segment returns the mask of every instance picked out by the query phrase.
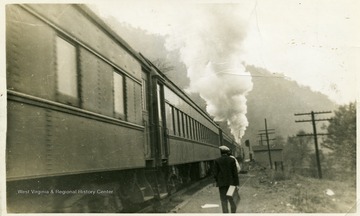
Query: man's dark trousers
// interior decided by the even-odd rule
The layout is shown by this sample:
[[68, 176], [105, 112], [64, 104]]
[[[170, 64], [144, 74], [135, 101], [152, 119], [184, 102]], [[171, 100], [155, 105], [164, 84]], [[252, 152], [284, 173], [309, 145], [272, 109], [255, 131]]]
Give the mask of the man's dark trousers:
[[237, 207], [235, 203], [232, 198], [226, 196], [226, 194], [228, 190], [229, 186], [221, 186], [223, 187], [219, 187], [220, 198], [222, 207], [223, 213], [227, 213], [229, 212], [228, 207], [228, 202], [226, 201], [229, 201], [231, 208], [231, 213], [236, 213], [236, 209]]
[[223, 210], [224, 214], [229, 212], [228, 210], [227, 201], [229, 201], [231, 206], [231, 213], [235, 213], [236, 209], [236, 205], [233, 200], [232, 198], [228, 198], [226, 195], [228, 189], [230, 185], [239, 186], [239, 178], [238, 176], [236, 164], [234, 159], [230, 157], [225, 153], [221, 152], [222, 153], [221, 157], [217, 158], [214, 162], [214, 166], [213, 171], [215, 180], [219, 189], [220, 197], [222, 205]]

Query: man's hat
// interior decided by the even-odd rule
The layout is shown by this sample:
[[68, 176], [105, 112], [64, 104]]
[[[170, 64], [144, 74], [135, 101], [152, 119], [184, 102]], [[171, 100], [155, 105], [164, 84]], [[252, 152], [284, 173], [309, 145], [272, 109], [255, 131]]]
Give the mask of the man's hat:
[[226, 146], [220, 146], [219, 148], [221, 152], [228, 152], [231, 150]]

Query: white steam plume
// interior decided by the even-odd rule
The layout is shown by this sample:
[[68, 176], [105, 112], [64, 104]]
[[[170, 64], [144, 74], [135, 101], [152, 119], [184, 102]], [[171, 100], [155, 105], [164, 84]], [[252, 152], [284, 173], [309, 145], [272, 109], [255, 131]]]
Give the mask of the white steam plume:
[[167, 47], [180, 49], [182, 61], [187, 65], [187, 75], [190, 80], [189, 92], [198, 92], [207, 104], [207, 112], [214, 117], [216, 121], [226, 121], [237, 142], [239, 143], [248, 125], [246, 115], [247, 111], [246, 98], [247, 93], [251, 90], [253, 85], [250, 73], [246, 72], [244, 67], [240, 58], [242, 42], [245, 36], [244, 30], [238, 10], [236, 10], [236, 5], [201, 5], [187, 13], [187, 24], [182, 30], [182, 36], [167, 42]]

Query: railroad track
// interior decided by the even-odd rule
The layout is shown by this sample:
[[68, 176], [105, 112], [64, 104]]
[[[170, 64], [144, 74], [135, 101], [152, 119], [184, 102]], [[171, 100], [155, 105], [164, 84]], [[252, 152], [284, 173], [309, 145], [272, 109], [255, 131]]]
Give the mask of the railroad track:
[[[197, 196], [197, 193], [201, 193], [201, 191], [207, 188], [211, 187], [213, 187], [208, 184], [199, 189], [189, 197], [170, 211], [172, 213], [179, 213], [179, 211], [185, 207], [190, 202], [191, 202], [194, 197], [197, 197], [198, 200], [199, 196]], [[241, 189], [244, 185], [249, 183], [251, 178], [255, 176], [253, 175], [245, 174], [241, 174], [240, 188]]]
[[[176, 213], [178, 208], [179, 209], [190, 201], [192, 196], [199, 192], [207, 186], [214, 183], [213, 177], [208, 177], [196, 182], [195, 182], [186, 186], [182, 189], [157, 202], [153, 201], [146, 206], [137, 211], [136, 213]], [[240, 189], [246, 184], [248, 183], [252, 176], [247, 174], [241, 174]]]
[[190, 183], [183, 188], [163, 199], [159, 201], [154, 200], [151, 202], [146, 206], [135, 212], [138, 213], [166, 213], [171, 212], [171, 210], [175, 208], [180, 203], [184, 202], [184, 200], [188, 199], [194, 194], [203, 188], [212, 183], [213, 183], [213, 178], [211, 177], [207, 177], [203, 179], [200, 179], [202, 180], [196, 182]]

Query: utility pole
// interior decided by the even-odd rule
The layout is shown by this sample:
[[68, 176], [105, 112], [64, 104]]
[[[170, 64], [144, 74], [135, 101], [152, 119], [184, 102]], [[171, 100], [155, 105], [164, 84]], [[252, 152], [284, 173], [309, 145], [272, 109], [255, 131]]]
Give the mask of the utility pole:
[[[260, 138], [259, 142], [259, 146], [260, 144], [262, 147], [263, 143], [264, 142], [268, 140], [264, 139], [263, 140], [263, 135], [267, 135], [266, 134], [265, 130], [259, 130], [260, 133], [258, 134]], [[274, 129], [268, 129], [268, 134], [274, 134]], [[277, 139], [276, 138], [273, 138], [269, 139], [269, 141], [273, 141]]]
[[[262, 136], [267, 134], [266, 133], [261, 133], [257, 135], [261, 135], [260, 136], [259, 144], [262, 145], [263, 142], [267, 141], [265, 138], [264, 140]], [[269, 141], [273, 141], [277, 139], [275, 138], [269, 138]], [[269, 132], [268, 134], [275, 134], [270, 132]]]
[[313, 128], [313, 134], [309, 134], [299, 135], [297, 136], [314, 136], [315, 150], [317, 163], [318, 171], [318, 175], [320, 179], [322, 179], [322, 175], [320, 159], [319, 152], [317, 137], [317, 135], [327, 135], [329, 134], [321, 133], [317, 133], [316, 126], [316, 121], [328, 121], [332, 119], [315, 119], [315, 114], [325, 114], [332, 113], [331, 111], [315, 112], [311, 111], [311, 113], [302, 113], [294, 114], [295, 116], [306, 115], [311, 115], [311, 120], [299, 120], [295, 121], [296, 123], [301, 122], [312, 122]]
[[[267, 126], [267, 121], [265, 117], [265, 130], [259, 130], [261, 131], [265, 131], [265, 133], [261, 133], [259, 134], [261, 137], [261, 143], [262, 141], [262, 135], [266, 135], [266, 140], [268, 149], [269, 159], [270, 166], [271, 170], [273, 168], [272, 164], [271, 153], [270, 149], [270, 145], [269, 140], [270, 142], [269, 135], [269, 134], [273, 134], [276, 133], [272, 131], [274, 131], [274, 129], [268, 129]], [[270, 132], [271, 130], [272, 132]]]

